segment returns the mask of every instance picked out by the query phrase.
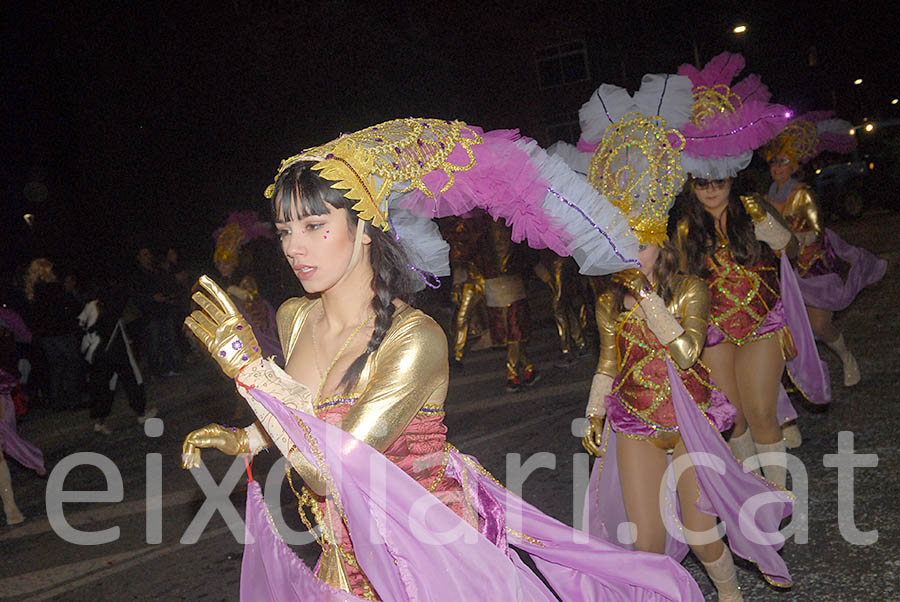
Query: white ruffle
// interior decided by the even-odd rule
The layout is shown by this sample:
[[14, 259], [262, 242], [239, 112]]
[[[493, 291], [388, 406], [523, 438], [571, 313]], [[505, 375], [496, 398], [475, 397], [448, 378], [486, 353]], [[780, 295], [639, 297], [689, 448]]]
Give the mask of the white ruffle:
[[677, 129], [687, 122], [693, 111], [693, 101], [692, 83], [688, 77], [670, 74], [646, 74], [642, 79], [641, 87], [633, 96], [623, 88], [609, 84], [602, 84], [581, 108], [579, 114], [582, 140], [592, 143], [598, 143], [602, 138], [607, 128], [630, 112], [639, 112], [646, 117], [659, 116], [666, 120], [666, 127]]
[[819, 134], [826, 133], [831, 133], [849, 136], [849, 133], [853, 126], [850, 122], [842, 119], [827, 119], [816, 123], [816, 129]]
[[753, 156], [753, 151], [748, 151], [737, 156], [728, 156], [714, 159], [706, 157], [697, 157], [682, 153], [681, 163], [683, 171], [695, 178], [718, 179], [733, 178], [750, 164]]
[[563, 141], [559, 141], [550, 146], [546, 151], [551, 156], [555, 156], [559, 157], [574, 171], [579, 174], [586, 176], [588, 171], [589, 165], [592, 158], [592, 154], [579, 151], [575, 146]]
[[[449, 244], [442, 238], [437, 224], [430, 218], [417, 216], [404, 209], [392, 206], [389, 210], [389, 217], [394, 233], [406, 252], [410, 265], [422, 272], [428, 272], [440, 277], [451, 275], [449, 259]], [[425, 282], [420, 273], [414, 279], [416, 291], [425, 287]]]
[[550, 187], [542, 202], [542, 207], [555, 227], [563, 228], [570, 237], [568, 244], [570, 253], [579, 265], [581, 274], [592, 275], [601, 275], [613, 273], [638, 264], [637, 258], [638, 242], [629, 225], [626, 216], [593, 188], [585, 177], [576, 173], [558, 156], [551, 156], [534, 141], [529, 139], [521, 139], [514, 142], [517, 147], [527, 153], [543, 179], [549, 183]]

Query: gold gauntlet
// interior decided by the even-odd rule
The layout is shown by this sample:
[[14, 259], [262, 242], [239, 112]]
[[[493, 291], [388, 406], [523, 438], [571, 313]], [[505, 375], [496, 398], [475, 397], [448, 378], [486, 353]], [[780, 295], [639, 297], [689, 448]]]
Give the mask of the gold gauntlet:
[[759, 198], [753, 195], [740, 196], [740, 198], [745, 208], [745, 209], [754, 222], [760, 222], [768, 215]]
[[183, 442], [182, 459], [182, 467], [188, 469], [200, 466], [200, 453], [199, 448], [215, 448], [228, 455], [234, 456], [244, 453], [250, 453], [249, 437], [245, 428], [227, 427], [213, 423], [189, 433]]
[[611, 281], [622, 286], [639, 302], [649, 295], [653, 290], [646, 276], [638, 268], [629, 268], [616, 273], [611, 276]]
[[192, 298], [202, 309], [193, 311], [183, 322], [205, 346], [227, 376], [234, 378], [246, 364], [262, 358], [258, 342], [251, 328], [228, 295], [213, 281], [204, 275], [199, 278], [199, 284], [208, 294], [198, 291], [193, 294]]

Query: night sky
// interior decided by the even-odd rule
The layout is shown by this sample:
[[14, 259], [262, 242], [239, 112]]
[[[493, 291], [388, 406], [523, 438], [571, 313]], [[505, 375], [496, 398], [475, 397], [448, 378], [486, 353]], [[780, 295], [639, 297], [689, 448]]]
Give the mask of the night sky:
[[[345, 132], [400, 116], [458, 118], [487, 128], [514, 127], [546, 144], [546, 133], [521, 101], [539, 94], [533, 51], [569, 39], [587, 40], [592, 58], [590, 90], [605, 81], [634, 88], [644, 72], [673, 72], [681, 62], [693, 62], [695, 44], [703, 62], [725, 49], [745, 52], [748, 72], [760, 73], [778, 101], [799, 111], [834, 108], [851, 120], [900, 118], [900, 106], [890, 104], [898, 90], [897, 20], [859, 7], [865, 3], [736, 3], [582, 2], [441, 3], [439, 9], [410, 1], [356, 3], [347, 1], [224, 0], [192, 3], [5, 2], [2, 10], [4, 71], [2, 196], [3, 276], [40, 253], [86, 270], [98, 264], [128, 268], [137, 246], [179, 246], [189, 259], [207, 259], [213, 248], [211, 232], [222, 224], [230, 210], [254, 208], [266, 212], [262, 194], [281, 158]], [[39, 180], [49, 192], [42, 202], [27, 198], [25, 186]], [[750, 27], [742, 39], [729, 32], [738, 22]], [[31, 229], [22, 218], [25, 212], [35, 215]]]

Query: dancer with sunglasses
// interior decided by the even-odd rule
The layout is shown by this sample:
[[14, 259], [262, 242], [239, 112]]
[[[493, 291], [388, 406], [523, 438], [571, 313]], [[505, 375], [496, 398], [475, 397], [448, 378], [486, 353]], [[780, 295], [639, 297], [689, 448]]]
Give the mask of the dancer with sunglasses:
[[860, 381], [859, 367], [842, 334], [833, 323], [834, 312], [847, 308], [862, 289], [879, 281], [886, 272], [887, 262], [862, 249], [848, 244], [832, 231], [824, 227], [821, 213], [811, 188], [796, 177], [802, 166], [823, 151], [850, 152], [855, 146], [855, 138], [849, 135], [851, 124], [834, 118], [832, 112], [814, 112], [794, 119], [763, 150], [773, 181], [768, 191], [768, 200], [782, 216], [800, 242], [800, 251], [795, 263], [810, 323], [815, 337], [825, 343], [842, 361], [843, 385], [850, 388]]
[[710, 289], [710, 326], [701, 359], [711, 370], [713, 380], [738, 410], [730, 442], [735, 456], [742, 461], [760, 452], [763, 475], [781, 488], [786, 484], [785, 444], [777, 415], [777, 402], [785, 361], [796, 356], [782, 301], [778, 251], [796, 252], [796, 243], [787, 227], [765, 211], [765, 200], [737, 194], [732, 178], [749, 164], [754, 151], [782, 128], [790, 114], [784, 107], [768, 104], [770, 93], [754, 74], [728, 87], [744, 66], [743, 56], [723, 52], [701, 71], [684, 64], [678, 73], [692, 78], [695, 102], [692, 118], [681, 130], [686, 139], [682, 166], [694, 178], [680, 199], [681, 218], [678, 224], [678, 241], [684, 270], [705, 277]]

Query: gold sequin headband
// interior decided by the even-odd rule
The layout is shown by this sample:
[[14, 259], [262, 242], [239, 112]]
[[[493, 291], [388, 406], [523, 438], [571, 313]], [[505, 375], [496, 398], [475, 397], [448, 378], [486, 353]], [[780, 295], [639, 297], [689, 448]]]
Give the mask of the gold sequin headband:
[[[333, 182], [332, 188], [346, 191], [343, 196], [356, 202], [352, 207], [359, 217], [386, 231], [390, 228], [388, 212], [388, 199], [393, 194], [401, 194], [417, 189], [432, 199], [434, 194], [423, 181], [423, 177], [436, 170], [444, 171], [448, 179], [439, 192], [444, 194], [454, 183], [454, 173], [471, 169], [475, 164], [475, 157], [471, 147], [482, 142], [481, 134], [460, 121], [406, 118], [389, 121], [352, 133], [348, 133], [323, 145], [311, 148], [282, 161], [275, 177], [276, 182], [285, 170], [299, 161], [316, 161], [311, 169], [319, 171], [322, 178]], [[461, 165], [447, 160], [457, 147], [464, 149], [467, 159], [466, 163]], [[274, 182], [265, 191], [266, 198], [272, 198], [275, 190]]]
[[685, 143], [685, 137], [675, 129], [666, 129], [666, 121], [660, 117], [645, 118], [641, 113], [633, 112], [625, 115], [617, 122], [608, 127], [590, 162], [588, 174], [589, 183], [629, 217], [629, 224], [642, 244], [657, 244], [667, 239], [666, 231], [669, 211], [684, 181], [681, 165], [681, 151]]

